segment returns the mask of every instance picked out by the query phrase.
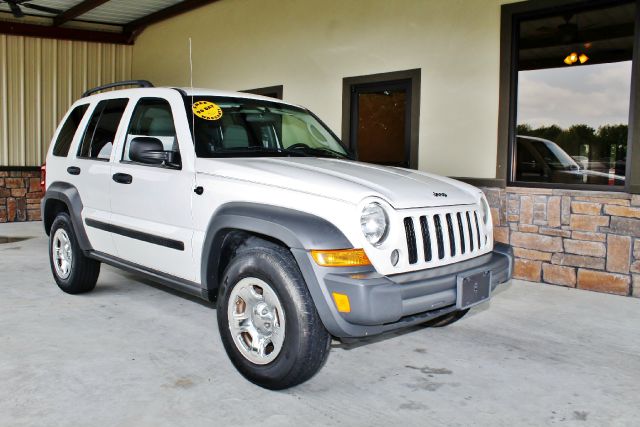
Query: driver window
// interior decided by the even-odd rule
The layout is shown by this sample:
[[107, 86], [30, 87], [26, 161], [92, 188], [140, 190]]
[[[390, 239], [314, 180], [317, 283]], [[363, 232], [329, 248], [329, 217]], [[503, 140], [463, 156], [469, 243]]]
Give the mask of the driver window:
[[162, 143], [164, 151], [172, 151], [179, 154], [179, 151], [174, 123], [170, 105], [166, 100], [158, 98], [141, 98], [137, 104], [133, 113], [126, 139], [122, 160], [125, 161], [130, 161], [130, 144], [131, 140], [137, 137], [152, 137], [157, 139]]

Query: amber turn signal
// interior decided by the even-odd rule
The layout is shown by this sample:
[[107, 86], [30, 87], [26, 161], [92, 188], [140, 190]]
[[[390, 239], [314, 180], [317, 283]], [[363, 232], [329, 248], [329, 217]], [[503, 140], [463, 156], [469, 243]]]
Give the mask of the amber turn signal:
[[324, 267], [349, 267], [366, 266], [371, 265], [371, 263], [363, 249], [346, 249], [342, 250], [312, 250], [311, 255], [317, 264]]

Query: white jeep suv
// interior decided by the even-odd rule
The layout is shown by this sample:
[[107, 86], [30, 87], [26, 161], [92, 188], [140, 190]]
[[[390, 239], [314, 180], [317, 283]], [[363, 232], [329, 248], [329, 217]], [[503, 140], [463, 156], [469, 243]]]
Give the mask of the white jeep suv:
[[[491, 213], [482, 191], [469, 185], [423, 172], [356, 162], [329, 128], [307, 109], [274, 99], [241, 93], [194, 89], [156, 88], [146, 81], [127, 81], [93, 89], [72, 105], [54, 136], [46, 161], [46, 193], [41, 206], [45, 229], [50, 238], [50, 260], [54, 279], [63, 291], [74, 294], [91, 291], [96, 284], [102, 262], [149, 277], [172, 288], [216, 302], [218, 326], [226, 352], [239, 372], [252, 382], [270, 389], [288, 388], [309, 379], [322, 367], [329, 353], [331, 337], [348, 338], [368, 336], [420, 323], [442, 326], [460, 319], [472, 305], [488, 300], [494, 287], [511, 279], [513, 258], [510, 246], [493, 243]], [[121, 85], [138, 85], [143, 87], [97, 93]]]

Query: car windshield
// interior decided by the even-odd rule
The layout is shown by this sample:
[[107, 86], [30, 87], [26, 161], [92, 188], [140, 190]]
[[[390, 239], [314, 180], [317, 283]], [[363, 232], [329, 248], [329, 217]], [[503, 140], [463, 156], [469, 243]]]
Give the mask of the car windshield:
[[185, 96], [184, 100], [194, 138], [196, 156], [201, 157], [253, 157], [276, 156], [324, 157], [350, 159], [350, 155], [328, 128], [307, 110], [274, 102], [242, 98], [201, 96]]

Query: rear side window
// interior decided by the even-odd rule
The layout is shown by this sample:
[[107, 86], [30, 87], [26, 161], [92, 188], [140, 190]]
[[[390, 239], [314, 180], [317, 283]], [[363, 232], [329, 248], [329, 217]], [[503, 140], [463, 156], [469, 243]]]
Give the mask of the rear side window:
[[128, 103], [128, 99], [111, 99], [101, 101], [96, 107], [90, 119], [86, 129], [78, 155], [79, 157], [102, 160], [109, 160], [114, 142], [115, 135], [124, 111]]
[[67, 156], [72, 142], [82, 119], [89, 105], [87, 104], [76, 106], [68, 116], [62, 127], [54, 146], [53, 151], [53, 156], [63, 157]]

